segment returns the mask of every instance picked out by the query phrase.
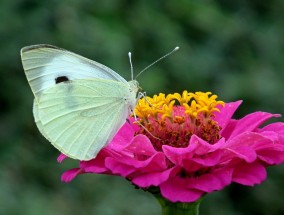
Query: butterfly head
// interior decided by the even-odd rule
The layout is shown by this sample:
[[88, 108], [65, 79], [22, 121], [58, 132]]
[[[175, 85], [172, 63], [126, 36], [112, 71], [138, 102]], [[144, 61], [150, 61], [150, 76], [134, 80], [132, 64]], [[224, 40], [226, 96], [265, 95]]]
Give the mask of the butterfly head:
[[134, 80], [132, 80], [128, 82], [130, 86], [130, 91], [135, 93], [136, 94], [140, 88], [139, 85], [138, 81]]

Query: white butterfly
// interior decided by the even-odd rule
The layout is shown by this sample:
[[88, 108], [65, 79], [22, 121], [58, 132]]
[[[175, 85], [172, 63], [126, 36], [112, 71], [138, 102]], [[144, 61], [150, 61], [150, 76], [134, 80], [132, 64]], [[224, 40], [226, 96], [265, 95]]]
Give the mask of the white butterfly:
[[[137, 94], [139, 86], [136, 80], [127, 81], [111, 69], [103, 65], [66, 50], [50, 45], [35, 45], [26, 47], [21, 50], [21, 57], [26, 76], [35, 97], [33, 108], [33, 112], [36, 124], [43, 136], [51, 142], [54, 147], [69, 157], [81, 160], [89, 160], [95, 158], [101, 149], [110, 141], [125, 122], [128, 116], [132, 113], [138, 99]], [[180, 48], [177, 47], [172, 51], [160, 58], [140, 72], [136, 77], [152, 65]], [[130, 57], [132, 77], [133, 80], [133, 71]]]
[[124, 123], [126, 119], [133, 110], [136, 103], [136, 97], [138, 90], [138, 82], [134, 80], [128, 82], [123, 78], [108, 67], [63, 49], [49, 45], [35, 45], [26, 47], [21, 50], [22, 61], [26, 76], [35, 97], [34, 101], [33, 112], [36, 124], [43, 136], [47, 139], [60, 151], [69, 157], [81, 160], [89, 160], [95, 157], [100, 150], [109, 142]]

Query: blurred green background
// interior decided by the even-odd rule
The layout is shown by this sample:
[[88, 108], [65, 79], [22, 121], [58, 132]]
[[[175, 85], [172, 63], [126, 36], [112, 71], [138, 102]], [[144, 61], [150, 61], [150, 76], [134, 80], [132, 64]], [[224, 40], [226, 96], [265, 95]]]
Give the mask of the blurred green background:
[[[161, 92], [168, 93], [187, 91], [211, 91], [218, 94], [221, 100], [227, 101], [245, 100], [237, 113], [237, 117], [258, 110], [284, 114], [283, 84], [284, 79], [284, 0], [241, 0], [237, 1], [223, 0], [178, 1], [152, 0], [139, 0], [135, 1], [125, 0], [59, 0], [39, 1], [33, 0], [0, 0], [0, 108], [1, 112], [0, 131], [0, 215], [68, 215], [72, 214], [123, 215], [160, 214], [160, 209], [155, 199], [149, 194], [136, 189], [122, 178], [102, 175], [83, 175], [67, 185], [60, 181], [61, 173], [65, 170], [77, 166], [77, 162], [69, 160], [60, 165], [56, 161], [58, 153], [38, 132], [34, 123], [32, 113], [32, 104], [33, 96], [24, 75], [20, 59], [20, 49], [27, 45], [45, 43], [59, 46], [100, 62], [115, 70], [128, 80], [130, 79], [130, 68], [127, 55], [128, 50], [133, 53], [133, 63], [136, 74], [156, 59], [177, 46], [182, 47], [179, 51], [156, 65], [140, 76], [138, 80], [145, 91], [150, 95]], [[253, 188], [240, 186], [234, 184], [219, 192], [212, 193], [205, 198], [201, 206], [201, 215], [209, 214], [230, 215], [276, 215], [284, 214], [284, 165], [268, 168], [268, 179], [262, 184]]]

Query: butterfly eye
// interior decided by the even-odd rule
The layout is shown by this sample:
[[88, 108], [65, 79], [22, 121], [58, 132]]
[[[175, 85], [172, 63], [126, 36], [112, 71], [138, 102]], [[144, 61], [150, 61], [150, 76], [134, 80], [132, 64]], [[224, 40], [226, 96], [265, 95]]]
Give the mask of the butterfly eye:
[[58, 84], [62, 82], [70, 81], [69, 80], [67, 76], [60, 76], [56, 78], [55, 79], [55, 83]]

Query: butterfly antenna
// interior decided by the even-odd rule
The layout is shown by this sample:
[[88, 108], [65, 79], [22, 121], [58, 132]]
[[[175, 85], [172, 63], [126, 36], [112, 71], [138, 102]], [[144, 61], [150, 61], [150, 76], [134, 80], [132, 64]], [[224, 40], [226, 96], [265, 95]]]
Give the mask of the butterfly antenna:
[[149, 65], [141, 71], [136, 75], [135, 79], [138, 79], [136, 78], [140, 75], [146, 70], [151, 67], [158, 62], [170, 55], [176, 51], [179, 50], [179, 47], [175, 47], [173, 50], [161, 57]]
[[133, 70], [133, 66], [131, 56], [131, 52], [128, 52], [128, 55], [131, 69], [131, 80], [134, 80], [134, 76], [133, 73], [134, 75]]

